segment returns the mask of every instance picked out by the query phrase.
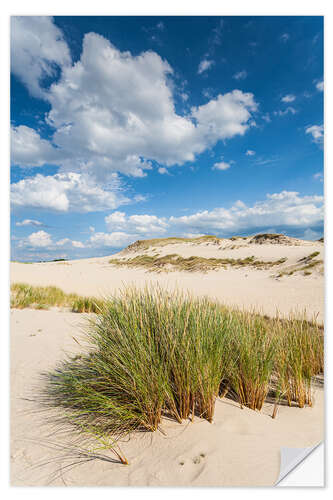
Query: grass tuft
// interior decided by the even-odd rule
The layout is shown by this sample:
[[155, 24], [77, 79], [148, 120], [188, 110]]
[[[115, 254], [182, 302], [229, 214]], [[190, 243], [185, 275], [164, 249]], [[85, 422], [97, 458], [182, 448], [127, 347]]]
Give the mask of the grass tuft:
[[52, 286], [48, 286], [44, 287], [40, 286], [34, 286], [24, 283], [15, 283], [11, 285], [11, 307], [22, 309], [28, 307], [38, 309], [47, 309], [51, 307], [65, 307], [70, 308], [72, 312], [84, 313], [97, 313], [103, 304], [103, 300], [97, 298], [80, 296], [74, 293], [67, 294], [59, 288]]
[[65, 416], [79, 432], [88, 432], [113, 448], [120, 439], [134, 431], [154, 431], [159, 428], [163, 417], [172, 418], [180, 422], [196, 415], [212, 422], [216, 399], [229, 393], [237, 397], [241, 405], [260, 411], [269, 392], [274, 391], [277, 403], [282, 399], [299, 406], [312, 405], [311, 388], [312, 377], [323, 372], [324, 344], [322, 327], [304, 319], [274, 319], [225, 307], [206, 298], [197, 299], [178, 293], [171, 293], [156, 287], [142, 290], [130, 288], [101, 304], [95, 316], [89, 318], [85, 332], [89, 347], [87, 352], [67, 359], [50, 372], [44, 374], [45, 383], [40, 401], [49, 409], [62, 409], [61, 418]]

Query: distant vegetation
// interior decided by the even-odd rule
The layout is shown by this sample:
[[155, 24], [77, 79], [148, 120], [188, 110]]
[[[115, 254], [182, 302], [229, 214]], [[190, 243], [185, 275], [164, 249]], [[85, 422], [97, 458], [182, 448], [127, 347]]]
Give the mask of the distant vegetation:
[[64, 293], [61, 289], [53, 286], [48, 286], [44, 287], [40, 286], [34, 286], [24, 283], [16, 283], [11, 285], [11, 308], [20, 308], [20, 309], [28, 307], [38, 309], [48, 309], [51, 307], [66, 307], [75, 312], [80, 312], [93, 313], [98, 312], [103, 303], [103, 300], [97, 298], [80, 296], [74, 293], [68, 294]]
[[186, 271], [195, 272], [193, 271], [205, 272], [222, 268], [226, 268], [227, 266], [238, 267], [250, 266], [259, 269], [267, 269], [284, 263], [287, 259], [283, 258], [273, 261], [266, 261], [256, 260], [254, 256], [251, 256], [243, 259], [223, 258], [208, 258], [197, 256], [193, 256], [186, 258], [176, 254], [169, 254], [169, 255], [158, 257], [159, 256], [139, 255], [133, 258], [124, 260], [115, 258], [109, 260], [109, 263], [117, 266], [136, 267], [143, 267], [151, 271], [156, 271], [167, 270], [171, 268], [174, 270]]
[[[318, 266], [323, 265], [323, 259], [315, 260], [313, 259], [319, 255], [320, 255], [320, 251], [316, 251], [305, 257], [299, 259], [298, 264], [291, 268], [285, 270], [281, 272], [277, 275], [278, 277], [285, 276], [285, 275], [290, 276], [297, 272], [304, 271], [303, 275], [307, 276], [312, 274], [312, 271], [308, 271], [311, 269], [318, 268]], [[324, 269], [319, 269], [320, 273]]]
[[273, 418], [281, 401], [301, 407], [312, 404], [312, 378], [324, 371], [324, 348], [323, 327], [302, 319], [273, 319], [224, 307], [205, 298], [197, 299], [155, 288], [146, 290], [127, 289], [121, 294], [106, 301], [87, 324], [86, 335], [90, 348], [84, 353], [69, 358], [54, 370], [44, 374], [45, 385], [38, 401], [48, 409], [59, 410], [60, 425], [64, 425], [64, 418], [79, 432], [93, 434], [104, 447], [113, 449], [122, 463], [128, 462], [117, 446], [118, 441], [135, 430], [154, 431], [159, 427], [163, 416], [180, 421], [197, 416], [212, 422], [216, 399], [228, 396], [238, 400], [240, 405], [260, 411], [270, 393], [275, 403]]
[[172, 244], [189, 243], [208, 243], [219, 244], [221, 241], [221, 239], [213, 235], [206, 235], [193, 238], [178, 237], [160, 238], [141, 240], [139, 240], [129, 245], [126, 250], [135, 252], [145, 250], [149, 248], [157, 246], [161, 247]]

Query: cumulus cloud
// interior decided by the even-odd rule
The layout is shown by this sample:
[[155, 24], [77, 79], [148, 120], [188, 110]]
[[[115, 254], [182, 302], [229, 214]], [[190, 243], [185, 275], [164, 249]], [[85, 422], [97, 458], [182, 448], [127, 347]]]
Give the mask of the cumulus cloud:
[[32, 96], [42, 98], [46, 98], [47, 91], [42, 85], [43, 78], [56, 76], [56, 67], [63, 67], [69, 65], [71, 61], [70, 53], [67, 45], [63, 37], [61, 30], [57, 28], [50, 17], [38, 16], [13, 16], [11, 19], [11, 71], [25, 84]]
[[51, 245], [52, 244], [51, 235], [44, 231], [42, 230], [31, 234], [27, 237], [27, 241], [30, 246], [35, 247], [47, 247]]
[[324, 139], [324, 129], [323, 125], [312, 125], [314, 126], [310, 126], [305, 129], [305, 133], [308, 134], [312, 135], [313, 141], [314, 142], [318, 144], [322, 144]]
[[324, 81], [320, 81], [316, 83], [316, 89], [321, 92], [325, 91], [324, 90]]
[[[55, 244], [58, 247], [67, 247], [81, 248], [85, 248], [85, 246], [81, 241], [73, 240], [72, 240], [68, 238], [63, 238], [63, 239], [56, 241]], [[53, 246], [53, 245], [54, 244], [50, 245]]]
[[167, 169], [164, 167], [159, 167], [158, 170], [158, 172], [162, 175], [168, 174], [169, 173]]
[[126, 230], [130, 233], [139, 234], [146, 234], [150, 233], [157, 234], [162, 234], [166, 232], [168, 225], [165, 218], [159, 218], [154, 215], [134, 215], [128, 216], [123, 212], [116, 211], [105, 217], [105, 222], [109, 231], [122, 231]]
[[253, 156], [257, 153], [253, 150], [247, 150], [245, 154], [248, 156]]
[[229, 162], [230, 163], [222, 161], [221, 162], [217, 162], [213, 165], [212, 169], [215, 170], [226, 170], [230, 168], [231, 167], [231, 163]]
[[41, 226], [44, 224], [41, 222], [36, 220], [28, 219], [24, 219], [26, 220], [16, 222], [16, 226], [26, 226], [30, 225], [37, 226]]
[[205, 59], [204, 59], [199, 63], [198, 70], [198, 74], [202, 74], [204, 72], [208, 70], [213, 66], [214, 62], [213, 60]]
[[59, 77], [44, 94], [51, 106], [45, 120], [55, 129], [51, 142], [43, 139], [32, 128], [20, 126], [13, 129], [12, 149], [13, 161], [24, 166], [39, 166], [46, 163], [59, 164], [61, 172], [78, 172], [93, 176], [99, 183], [106, 182], [113, 171], [139, 177], [152, 167], [153, 160], [167, 167], [195, 160], [196, 156], [220, 140], [229, 139], [239, 134], [243, 135], [250, 125], [254, 123], [252, 113], [258, 109], [253, 95], [237, 90], [221, 95], [201, 106], [192, 108], [191, 113], [183, 116], [176, 113], [173, 91], [175, 85], [172, 79], [173, 71], [168, 62], [151, 50], [135, 56], [127, 51], [122, 53], [110, 41], [95, 33], [89, 33], [84, 36], [81, 57], [75, 64], [63, 64]]
[[96, 232], [89, 238], [89, 243], [90, 247], [97, 248], [121, 248], [126, 246], [133, 242], [135, 238], [135, 235], [128, 234], [124, 232], [116, 232], [108, 233], [100, 232]]
[[171, 217], [168, 222], [173, 227], [187, 231], [213, 233], [234, 233], [238, 231], [251, 231], [251, 229], [278, 226], [282, 226], [298, 228], [315, 226], [323, 223], [324, 213], [324, 200], [323, 196], [300, 196], [298, 192], [293, 192], [283, 191], [280, 193], [268, 194], [265, 200], [256, 202], [253, 206], [248, 206], [241, 201], [236, 202], [230, 209], [222, 208], [216, 208], [210, 212], [206, 210], [192, 215], [179, 217]]
[[51, 144], [48, 140], [42, 139], [38, 133], [33, 129], [23, 125], [11, 128], [11, 160], [13, 164], [23, 167], [36, 167], [41, 166], [47, 163], [50, 164], [58, 164], [61, 159], [61, 152]]
[[86, 175], [75, 173], [60, 173], [52, 176], [45, 176], [38, 174], [34, 177], [22, 179], [18, 182], [11, 185], [11, 202], [14, 208], [22, 206], [27, 207], [53, 210], [61, 212], [66, 212], [70, 210], [74, 212], [82, 212], [99, 211], [109, 209], [114, 209], [130, 201], [122, 194], [119, 183], [118, 178], [115, 176], [107, 189], [101, 187], [92, 179]]
[[246, 79], [247, 75], [247, 71], [245, 70], [241, 70], [243, 71], [240, 71], [234, 74], [233, 77], [234, 79], [239, 80]]
[[292, 94], [288, 94], [284, 96], [281, 99], [282, 102], [289, 103], [295, 101], [296, 97]]
[[57, 241], [54, 241], [50, 233], [41, 230], [30, 234], [30, 235], [25, 238], [20, 239], [18, 244], [18, 248], [23, 248], [38, 249], [42, 248], [47, 249], [51, 251], [59, 248], [86, 248], [83, 242], [66, 238], [61, 239]]
[[[197, 121], [198, 138], [200, 137], [204, 144], [214, 145], [220, 139], [227, 139], [239, 135], [244, 135], [250, 126], [254, 125], [251, 113], [258, 109], [258, 105], [255, 101], [252, 93], [244, 93], [239, 90], [234, 90], [223, 95], [218, 95], [216, 99], [212, 99], [208, 103], [201, 106], [192, 108], [192, 115]], [[206, 148], [201, 146], [201, 151]]]

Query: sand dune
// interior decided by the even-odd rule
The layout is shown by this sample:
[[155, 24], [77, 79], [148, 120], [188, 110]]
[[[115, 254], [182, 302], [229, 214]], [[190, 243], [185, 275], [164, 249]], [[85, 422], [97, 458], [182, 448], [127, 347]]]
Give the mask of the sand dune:
[[[25, 282], [35, 285], [52, 285], [60, 287], [66, 292], [74, 292], [86, 295], [108, 295], [125, 285], [135, 283], [136, 286], [143, 286], [148, 283], [157, 283], [169, 289], [178, 288], [185, 289], [196, 295], [206, 295], [227, 304], [249, 309], [256, 309], [266, 314], [275, 315], [277, 311], [286, 316], [292, 311], [306, 312], [309, 318], [316, 314], [321, 322], [324, 317], [324, 281], [322, 264], [324, 249], [323, 243], [290, 239], [289, 244], [252, 244], [249, 240], [220, 240], [221, 244], [207, 243], [181, 243], [151, 246], [147, 249], [128, 249], [111, 256], [63, 262], [54, 262], [27, 264], [11, 262], [11, 282]], [[161, 256], [176, 254], [186, 258], [193, 256], [208, 258], [242, 259], [253, 256], [260, 261], [275, 261], [282, 258], [287, 258], [283, 264], [265, 269], [258, 269], [252, 266], [232, 266], [204, 273], [197, 272], [193, 273], [170, 269], [158, 273], [148, 271], [144, 268], [122, 267], [109, 264], [110, 258], [126, 260], [141, 255], [157, 255]], [[320, 252], [313, 260], [320, 263], [307, 271], [312, 274], [304, 275], [302, 260], [315, 252]]]

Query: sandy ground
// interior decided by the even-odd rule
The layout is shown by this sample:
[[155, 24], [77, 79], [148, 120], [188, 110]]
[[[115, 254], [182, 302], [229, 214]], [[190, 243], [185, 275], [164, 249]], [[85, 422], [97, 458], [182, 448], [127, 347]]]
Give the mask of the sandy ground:
[[[219, 246], [210, 244], [195, 245], [186, 243], [153, 248], [144, 253], [151, 255], [158, 253], [160, 256], [174, 253], [187, 257], [194, 255], [208, 257], [244, 258], [254, 255], [257, 260], [272, 261], [285, 257], [287, 261], [283, 264], [267, 270], [257, 270], [249, 267], [224, 269], [203, 274], [176, 271], [158, 273], [148, 272], [144, 269], [117, 267], [109, 264], [110, 257], [97, 258], [63, 262], [24, 264], [15, 262], [11, 264], [11, 282], [25, 282], [35, 285], [55, 285], [67, 292], [74, 292], [87, 295], [107, 296], [127, 284], [142, 286], [148, 283], [157, 283], [169, 289], [177, 288], [187, 290], [196, 295], [207, 295], [226, 304], [248, 309], [255, 309], [266, 314], [275, 315], [277, 311], [286, 316], [292, 311], [302, 312], [306, 309], [307, 317], [318, 315], [318, 321], [324, 321], [324, 275], [315, 269], [311, 269], [311, 275], [305, 277], [301, 271], [289, 276], [275, 277], [279, 272], [292, 269], [297, 265], [300, 259], [316, 251], [320, 252], [316, 259], [323, 259], [324, 247], [322, 243], [305, 241], [295, 245], [279, 245], [269, 244], [255, 245], [244, 242], [233, 242], [227, 239], [225, 244]], [[139, 254], [134, 252], [120, 252], [111, 258], [132, 258]]]
[[80, 352], [80, 347], [73, 338], [80, 340], [79, 332], [86, 315], [55, 311], [11, 310], [11, 484], [18, 486], [40, 485], [93, 486], [129, 485], [136, 486], [262, 486], [274, 484], [279, 474], [280, 447], [302, 447], [315, 445], [323, 439], [323, 389], [315, 388], [313, 408], [303, 408], [280, 406], [276, 420], [271, 418], [273, 405], [266, 403], [261, 413], [245, 408], [241, 410], [237, 403], [227, 399], [217, 402], [214, 423], [198, 419], [191, 423], [178, 424], [166, 420], [163, 425], [165, 435], [160, 432], [136, 435], [120, 446], [130, 462], [128, 466], [113, 462], [114, 456], [111, 452], [104, 453], [109, 460], [98, 458], [86, 463], [81, 459], [77, 446], [72, 444], [73, 436], [55, 434], [51, 423], [46, 423], [46, 415], [35, 411], [35, 403], [29, 401], [39, 383], [39, 373], [54, 367], [64, 356], [64, 352]]
[[[217, 402], [214, 423], [198, 419], [193, 422], [181, 425], [168, 421], [163, 424], [164, 434], [160, 432], [136, 435], [121, 446], [130, 463], [129, 467], [114, 462], [115, 456], [108, 452], [108, 460], [97, 458], [88, 462], [82, 461], [70, 435], [59, 435], [52, 426], [29, 399], [33, 396], [40, 372], [55, 367], [56, 362], [64, 358], [64, 352], [80, 352], [81, 348], [75, 341], [80, 334], [79, 327], [86, 315], [57, 311], [11, 310], [11, 480], [13, 485], [110, 485], [178, 485], [223, 486], [273, 485], [279, 474], [280, 447], [303, 447], [315, 445], [323, 439], [323, 389], [315, 388], [315, 403], [313, 407], [303, 409], [280, 406], [276, 420], [271, 418], [272, 405], [266, 403], [261, 413], [246, 409], [240, 409], [237, 403], [227, 399]], [[225, 241], [220, 244], [180, 244], [148, 249], [145, 253], [164, 255], [176, 253], [185, 257], [191, 256], [244, 258], [252, 255], [261, 260], [276, 260], [286, 256], [287, 260], [283, 265], [264, 271], [251, 268], [230, 268], [205, 274], [180, 272], [152, 273], [145, 270], [109, 265], [109, 257], [54, 263], [27, 264], [11, 263], [11, 282], [28, 282], [34, 285], [55, 285], [68, 292], [90, 295], [109, 295], [128, 283], [140, 286], [152, 282], [171, 289], [176, 287], [198, 295], [207, 295], [227, 304], [249, 309], [254, 308], [272, 316], [278, 310], [283, 315], [306, 309], [308, 318], [317, 313], [319, 322], [324, 320], [324, 277], [320, 269], [312, 269], [311, 275], [305, 277], [303, 271], [277, 278], [277, 273], [299, 266], [299, 260], [316, 251], [320, 252], [316, 259], [323, 259], [323, 243], [296, 242], [286, 245], [253, 245], [246, 241]], [[135, 252], [124, 251], [112, 257], [127, 259], [136, 256]]]

